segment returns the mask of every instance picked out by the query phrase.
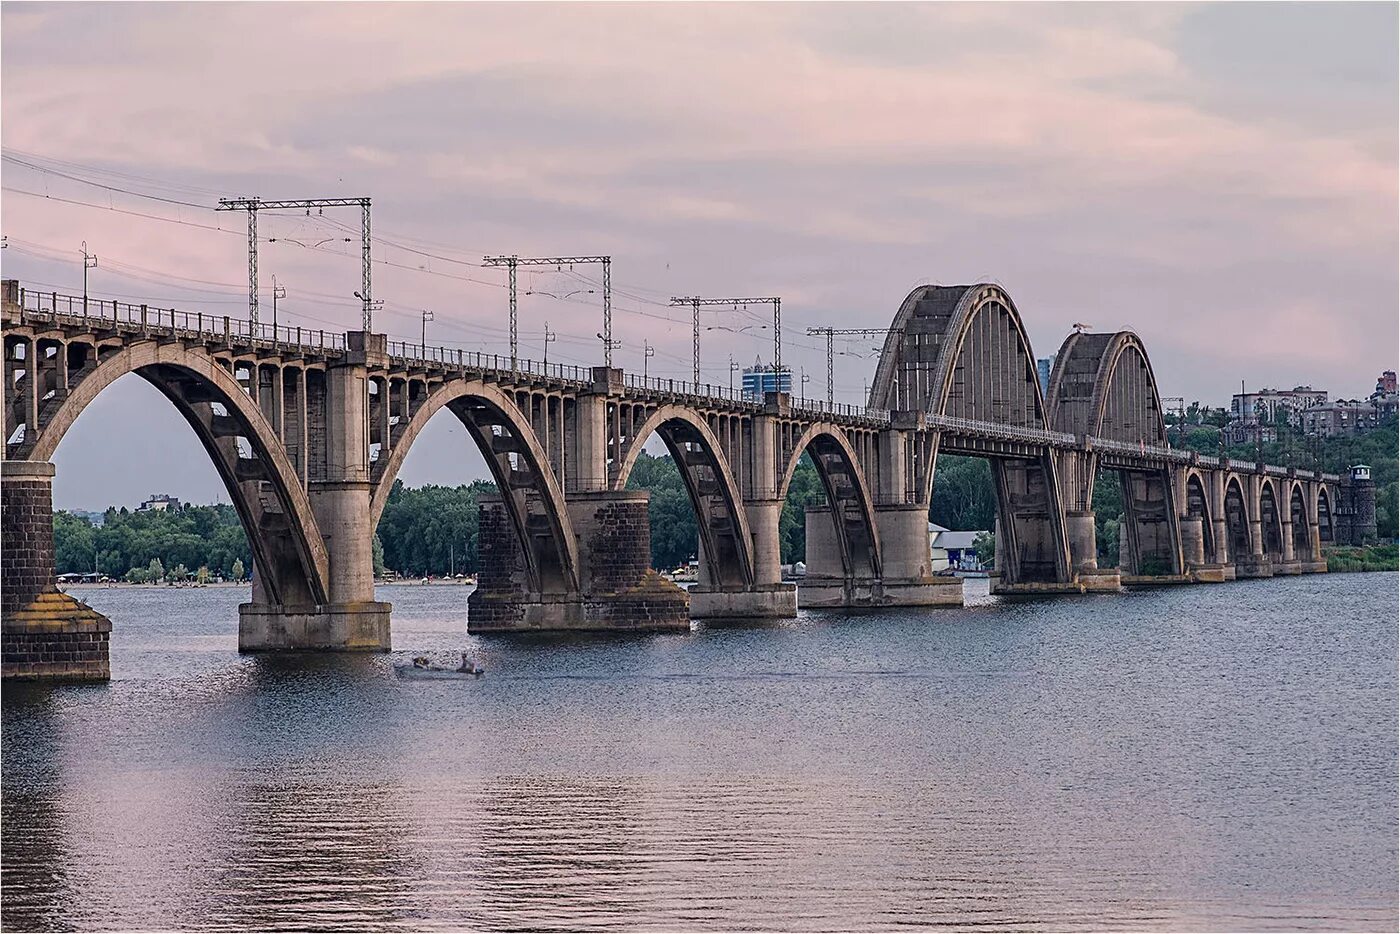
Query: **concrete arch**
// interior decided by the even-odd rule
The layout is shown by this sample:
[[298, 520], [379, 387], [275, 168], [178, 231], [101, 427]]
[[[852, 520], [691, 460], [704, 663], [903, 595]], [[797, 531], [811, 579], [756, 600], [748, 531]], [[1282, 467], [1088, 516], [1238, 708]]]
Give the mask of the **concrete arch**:
[[[1033, 350], [1015, 303], [1001, 287], [988, 283], [966, 286], [920, 286], [907, 295], [891, 325], [870, 392], [869, 405], [878, 408], [922, 411], [926, 413], [1001, 422], [1019, 427], [1048, 428], [1044, 400], [1040, 387]], [[957, 388], [957, 403], [949, 406]], [[962, 359], [967, 352], [975, 359]]]
[[[329, 558], [306, 493], [275, 431], [232, 373], [209, 354], [175, 345], [141, 340], [106, 356], [72, 388], [39, 433], [27, 458], [48, 461], [77, 417], [100, 393], [122, 376], [135, 372], [171, 400], [196, 433], [225, 484], [248, 538], [262, 586], [273, 603], [328, 602]], [[216, 402], [223, 406], [241, 436], [247, 439], [276, 498], [287, 520], [285, 529], [304, 577], [305, 593], [289, 593], [289, 583], [276, 572], [266, 531], [259, 526], [262, 512], [242, 485], [250, 480], [239, 477], [237, 466], [218, 442], [227, 435], [214, 412], [195, 408], [202, 402]], [[210, 398], [194, 400], [181, 387], [187, 383]]]
[[[793, 452], [784, 468], [777, 491], [777, 498], [784, 501], [801, 456], [812, 447], [816, 448], [813, 460], [826, 492], [828, 504], [834, 509], [841, 501], [853, 501], [862, 523], [870, 574], [874, 577], [882, 577], [881, 547], [875, 519], [873, 500], [865, 474], [846, 435], [838, 426], [828, 423], [816, 423], [808, 427], [793, 446]], [[842, 553], [842, 559], [847, 575], [855, 574], [856, 554], [859, 544], [850, 540], [843, 523], [834, 522]], [[834, 475], [828, 457], [838, 457], [843, 471]], [[836, 476], [848, 477], [850, 481], [850, 495], [842, 495], [845, 491]]]
[[1232, 562], [1238, 563], [1252, 554], [1250, 531], [1250, 500], [1238, 475], [1232, 474], [1225, 479], [1223, 497], [1229, 555]]
[[[578, 546], [562, 490], [535, 433], [511, 397], [493, 385], [480, 380], [453, 379], [433, 389], [413, 413], [388, 451], [383, 467], [378, 469], [371, 501], [371, 529], [378, 526], [398, 472], [419, 434], [435, 414], [446, 406], [457, 416], [482, 452], [506, 504], [527, 562], [527, 572], [536, 588], [548, 587], [550, 574], [538, 554], [529, 545], [531, 539], [526, 505], [512, 494], [521, 487], [510, 462], [511, 455], [524, 459], [533, 490], [538, 494], [549, 529], [562, 586], [569, 591], [578, 591], [580, 580]], [[506, 426], [510, 440], [504, 441], [490, 429], [493, 424]], [[480, 415], [473, 415], [473, 405], [479, 406]]]
[[[720, 442], [703, 418], [690, 408], [668, 403], [659, 407], [637, 428], [612, 482], [612, 489], [622, 490], [643, 447], [653, 433], [659, 434], [682, 475], [696, 515], [702, 544], [710, 572], [721, 585], [752, 586], [755, 579], [752, 537], [736, 475], [727, 460]], [[710, 502], [716, 498], [721, 504], [725, 516], [715, 517]], [[699, 477], [696, 467], [706, 468], [713, 478]], [[699, 451], [686, 451], [684, 444], [695, 444]], [[733, 531], [725, 534], [724, 520]]]
[[1110, 333], [1072, 333], [1061, 345], [1050, 380], [1047, 395], [1051, 426], [1058, 431], [1130, 443], [1163, 446], [1167, 443], [1166, 427], [1155, 376], [1145, 347], [1139, 337], [1130, 330]]
[[1288, 510], [1292, 534], [1293, 552], [1295, 558], [1312, 560], [1316, 558], [1316, 549], [1312, 532], [1314, 526], [1308, 506], [1308, 499], [1305, 486], [1301, 481], [1295, 479], [1287, 484], [1288, 496]]

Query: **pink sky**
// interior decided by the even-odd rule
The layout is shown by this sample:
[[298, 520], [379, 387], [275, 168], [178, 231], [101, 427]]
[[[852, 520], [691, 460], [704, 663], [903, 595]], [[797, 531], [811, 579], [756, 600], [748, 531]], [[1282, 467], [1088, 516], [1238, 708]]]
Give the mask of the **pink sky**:
[[[621, 366], [639, 370], [643, 339], [659, 347], [653, 374], [689, 374], [689, 321], [663, 304], [671, 293], [783, 295], [786, 362], [812, 375], [809, 394], [821, 394], [825, 362], [807, 325], [884, 326], [914, 284], [996, 279], [1016, 298], [1038, 355], [1053, 353], [1073, 322], [1137, 329], [1147, 343], [1164, 393], [1225, 405], [1238, 386], [1313, 384], [1346, 396], [1364, 394], [1397, 359], [1396, 6], [1387, 4], [1196, 5], [632, 4], [4, 4], [3, 9], [3, 139], [6, 155], [144, 193], [212, 206], [219, 196], [373, 196], [377, 232], [457, 263], [376, 245], [375, 293], [387, 301], [382, 328], [416, 340], [420, 308], [434, 309], [429, 340], [496, 352], [505, 346], [503, 272], [463, 265], [488, 253], [612, 253]], [[92, 291], [227, 313], [246, 311], [243, 227], [237, 217], [111, 192], [4, 162], [5, 275], [63, 291], [80, 286], [79, 243], [100, 255]], [[285, 321], [345, 329], [357, 323], [358, 245], [334, 242], [310, 251], [284, 241], [262, 247], [263, 283], [275, 273], [289, 288]], [[560, 336], [552, 360], [599, 363], [597, 294], [560, 302], [537, 293], [521, 300], [522, 352], [536, 357], [545, 320]], [[116, 399], [108, 410], [111, 436], [85, 418], [60, 450], [59, 493], [92, 507], [150, 492], [141, 469], [65, 480], [122, 428]], [[729, 353], [745, 364], [772, 354], [767, 331], [705, 333], [705, 376], [727, 382]], [[855, 402], [874, 364], [863, 341], [837, 360], [837, 396]], [[344, 233], [317, 219], [265, 218], [262, 235], [314, 243]], [[549, 272], [521, 280], [536, 293], [588, 288], [576, 279]], [[405, 479], [449, 481], [435, 458], [413, 457]], [[203, 466], [170, 482], [204, 490]], [[188, 433], [172, 412], [148, 430]], [[751, 319], [723, 312], [706, 323], [733, 328]], [[23, 191], [100, 205], [64, 205]]]

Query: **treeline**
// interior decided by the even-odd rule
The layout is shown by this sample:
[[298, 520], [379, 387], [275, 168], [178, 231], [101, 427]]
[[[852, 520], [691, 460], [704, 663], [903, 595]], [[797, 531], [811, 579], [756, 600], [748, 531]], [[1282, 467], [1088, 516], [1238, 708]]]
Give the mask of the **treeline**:
[[95, 572], [115, 578], [141, 580], [140, 572], [164, 579], [194, 577], [202, 567], [207, 575], [239, 580], [251, 569], [251, 552], [234, 506], [218, 504], [163, 511], [132, 511], [110, 507], [103, 515], [103, 525], [95, 526], [88, 518], [63, 511], [54, 514], [55, 569], [58, 574]]

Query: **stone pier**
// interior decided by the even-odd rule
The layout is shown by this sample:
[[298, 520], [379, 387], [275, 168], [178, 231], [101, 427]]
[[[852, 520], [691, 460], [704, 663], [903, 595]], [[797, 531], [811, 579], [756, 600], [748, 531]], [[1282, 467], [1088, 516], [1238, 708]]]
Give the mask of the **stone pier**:
[[467, 629], [473, 633], [563, 630], [632, 631], [687, 630], [691, 627], [687, 592], [650, 569], [649, 495], [644, 491], [579, 493], [569, 500], [570, 517], [579, 540], [582, 575], [579, 590], [545, 591], [528, 565], [507, 507], [499, 495], [482, 497], [478, 541], [480, 567], [477, 588], [468, 599]]
[[51, 486], [55, 470], [51, 463], [35, 461], [0, 461], [0, 513], [4, 517], [3, 546], [0, 550], [0, 628], [4, 679], [53, 681], [107, 681], [110, 676], [109, 658], [110, 620], [59, 590], [55, 584]]

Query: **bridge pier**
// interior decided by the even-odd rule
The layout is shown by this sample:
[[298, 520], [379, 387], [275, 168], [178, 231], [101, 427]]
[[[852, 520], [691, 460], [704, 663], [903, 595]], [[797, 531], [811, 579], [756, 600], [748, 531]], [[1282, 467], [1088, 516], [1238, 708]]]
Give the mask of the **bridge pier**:
[[548, 592], [534, 582], [511, 518], [500, 496], [482, 497], [478, 542], [480, 569], [477, 588], [468, 599], [467, 630], [474, 633], [577, 630], [582, 631], [684, 631], [690, 629], [689, 600], [685, 591], [650, 569], [649, 493], [625, 490], [573, 494], [568, 503], [570, 518], [578, 540], [582, 578], [579, 589]]
[[6, 680], [67, 681], [107, 681], [110, 677], [109, 656], [110, 620], [58, 589], [55, 580], [52, 497], [53, 464], [45, 461], [4, 461], [0, 461], [0, 512], [4, 517], [4, 548], [0, 555], [0, 671]]
[[302, 590], [282, 584], [272, 591], [283, 594], [283, 603], [271, 603], [266, 582], [261, 581], [262, 569], [255, 568], [252, 602], [239, 605], [239, 648], [241, 652], [280, 650], [389, 651], [391, 604], [375, 601], [372, 550], [373, 534], [368, 456], [369, 430], [366, 359], [369, 354], [382, 351], [383, 336], [351, 333], [345, 360], [327, 369], [325, 412], [326, 463], [306, 488], [311, 509], [326, 545], [329, 572], [324, 603], [296, 600]]
[[779, 523], [784, 500], [764, 498], [744, 501], [743, 507], [752, 538], [753, 584], [746, 586], [722, 585], [713, 573], [704, 548], [700, 549], [698, 582], [689, 589], [691, 617], [696, 619], [719, 618], [743, 618], [766, 619], [796, 617], [798, 605], [797, 586], [782, 581]]

